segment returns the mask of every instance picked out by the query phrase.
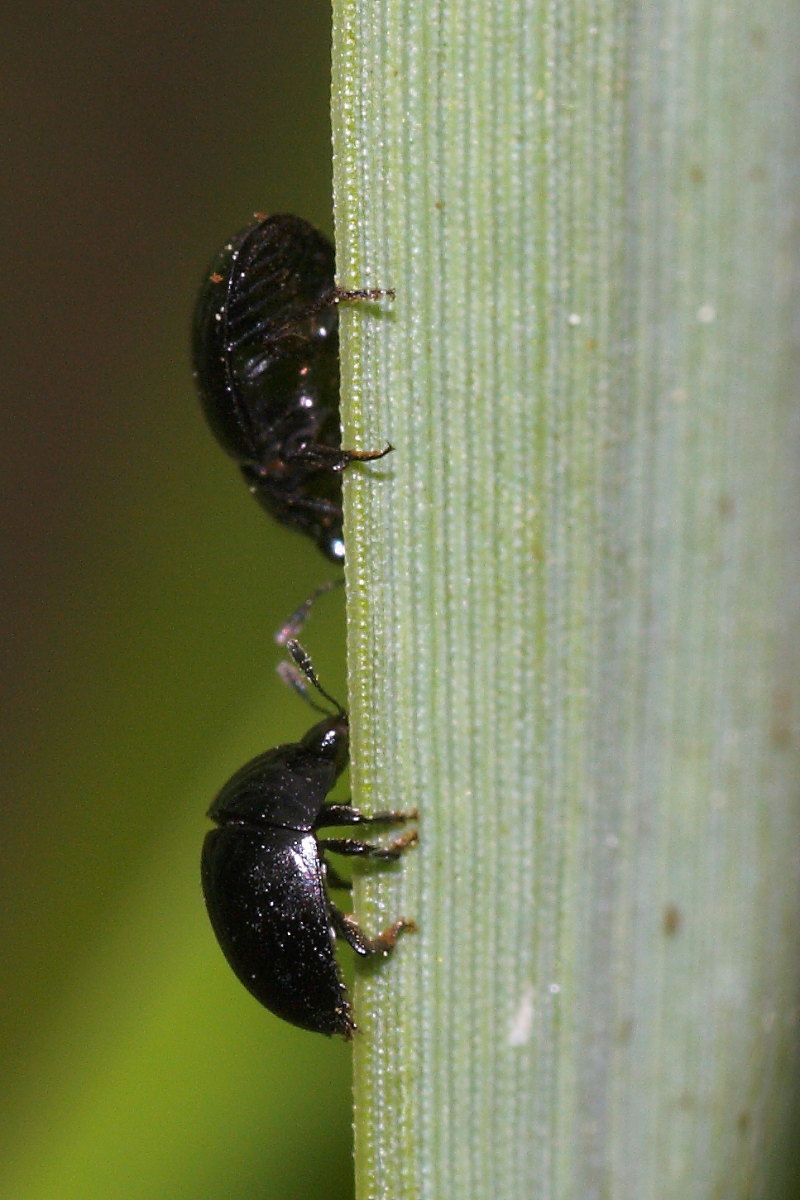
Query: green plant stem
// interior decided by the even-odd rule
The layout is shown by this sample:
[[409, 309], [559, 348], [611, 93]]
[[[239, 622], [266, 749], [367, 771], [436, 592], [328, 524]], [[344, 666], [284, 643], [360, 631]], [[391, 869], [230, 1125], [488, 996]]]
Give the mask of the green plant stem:
[[346, 520], [354, 796], [363, 807], [420, 806], [420, 845], [399, 868], [358, 883], [356, 908], [372, 929], [402, 913], [420, 922], [389, 963], [361, 974], [357, 989], [356, 1138], [358, 1198], [442, 1200], [771, 1198], [788, 1194], [790, 1121], [796, 1106], [800, 950], [796, 725], [799, 463], [791, 326], [798, 284], [791, 167], [797, 160], [798, 8], [787, 0], [765, 0], [756, 19], [743, 0], [670, 0], [649, 7], [614, 0], [334, 0], [334, 116], [336, 233], [342, 284], [395, 287], [396, 302], [342, 314], [345, 444], [397, 447], [390, 458], [347, 475]]

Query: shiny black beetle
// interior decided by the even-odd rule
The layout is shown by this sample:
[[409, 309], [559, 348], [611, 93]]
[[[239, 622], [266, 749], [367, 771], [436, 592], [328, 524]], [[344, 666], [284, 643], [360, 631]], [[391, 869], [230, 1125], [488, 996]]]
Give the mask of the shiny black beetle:
[[325, 827], [404, 822], [416, 818], [416, 812], [382, 812], [367, 817], [346, 803], [326, 803], [326, 797], [349, 760], [348, 714], [320, 687], [307, 655], [295, 640], [286, 645], [307, 680], [338, 710], [315, 725], [299, 743], [282, 745], [259, 756], [236, 773], [218, 795], [207, 814], [218, 826], [206, 835], [202, 855], [202, 884], [210, 921], [229, 965], [248, 990], [274, 1014], [304, 1029], [351, 1038], [357, 1026], [334, 952], [336, 935], [344, 939], [360, 956], [388, 955], [401, 931], [415, 928], [412, 922], [402, 918], [370, 940], [351, 915], [340, 912], [328, 897], [327, 884], [347, 887], [326, 860], [327, 852], [393, 861], [417, 840], [415, 832], [407, 833], [383, 847], [347, 838], [318, 838], [318, 831]]
[[193, 355], [195, 375], [207, 421], [223, 448], [237, 461], [253, 495], [278, 521], [310, 535], [332, 561], [344, 559], [340, 472], [352, 461], [381, 459], [391, 448], [362, 452], [340, 448], [338, 304], [344, 301], [369, 300], [393, 293], [378, 289], [343, 291], [334, 286], [334, 246], [305, 220], [288, 214], [259, 217], [227, 243], [212, 264], [197, 299], [193, 325]]

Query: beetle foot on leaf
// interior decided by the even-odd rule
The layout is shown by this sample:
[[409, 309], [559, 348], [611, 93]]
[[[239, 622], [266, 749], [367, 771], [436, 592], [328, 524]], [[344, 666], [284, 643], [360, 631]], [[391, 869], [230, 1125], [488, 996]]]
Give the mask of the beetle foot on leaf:
[[368, 937], [360, 927], [355, 917], [349, 914], [345, 914], [334, 908], [332, 912], [332, 921], [336, 933], [346, 941], [356, 953], [365, 958], [381, 955], [385, 956], [393, 950], [401, 932], [416, 932], [418, 928], [415, 922], [404, 918], [399, 919], [373, 938]]

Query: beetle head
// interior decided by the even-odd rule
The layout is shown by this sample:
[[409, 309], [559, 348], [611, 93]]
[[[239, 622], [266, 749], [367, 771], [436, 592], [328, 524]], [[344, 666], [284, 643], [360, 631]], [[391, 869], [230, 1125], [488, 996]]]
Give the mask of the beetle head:
[[343, 712], [327, 718], [310, 729], [300, 743], [304, 750], [315, 757], [334, 764], [338, 776], [347, 764], [349, 755], [349, 729], [347, 715]]

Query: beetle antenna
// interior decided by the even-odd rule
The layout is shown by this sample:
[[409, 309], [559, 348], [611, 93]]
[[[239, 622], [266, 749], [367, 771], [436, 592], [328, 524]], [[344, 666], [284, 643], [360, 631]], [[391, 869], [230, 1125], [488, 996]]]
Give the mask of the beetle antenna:
[[277, 672], [283, 682], [297, 692], [311, 708], [327, 716], [330, 715], [328, 709], [317, 703], [312, 697], [309, 690], [308, 683], [294, 663], [284, 661], [278, 664]]
[[296, 640], [310, 614], [312, 608], [318, 597], [344, 584], [344, 578], [338, 578], [327, 582], [317, 587], [289, 617], [285, 623], [275, 634], [275, 641], [280, 645], [288, 645], [289, 640]]
[[321, 685], [308, 653], [296, 639], [290, 638], [286, 643], [286, 648], [294, 663], [283, 663], [279, 668], [282, 678], [305, 698], [310, 705], [318, 711], [326, 711], [316, 704], [311, 698], [301, 676], [305, 678], [316, 690], [322, 697], [332, 704], [340, 715], [345, 716], [345, 710], [337, 700], [328, 692]]

